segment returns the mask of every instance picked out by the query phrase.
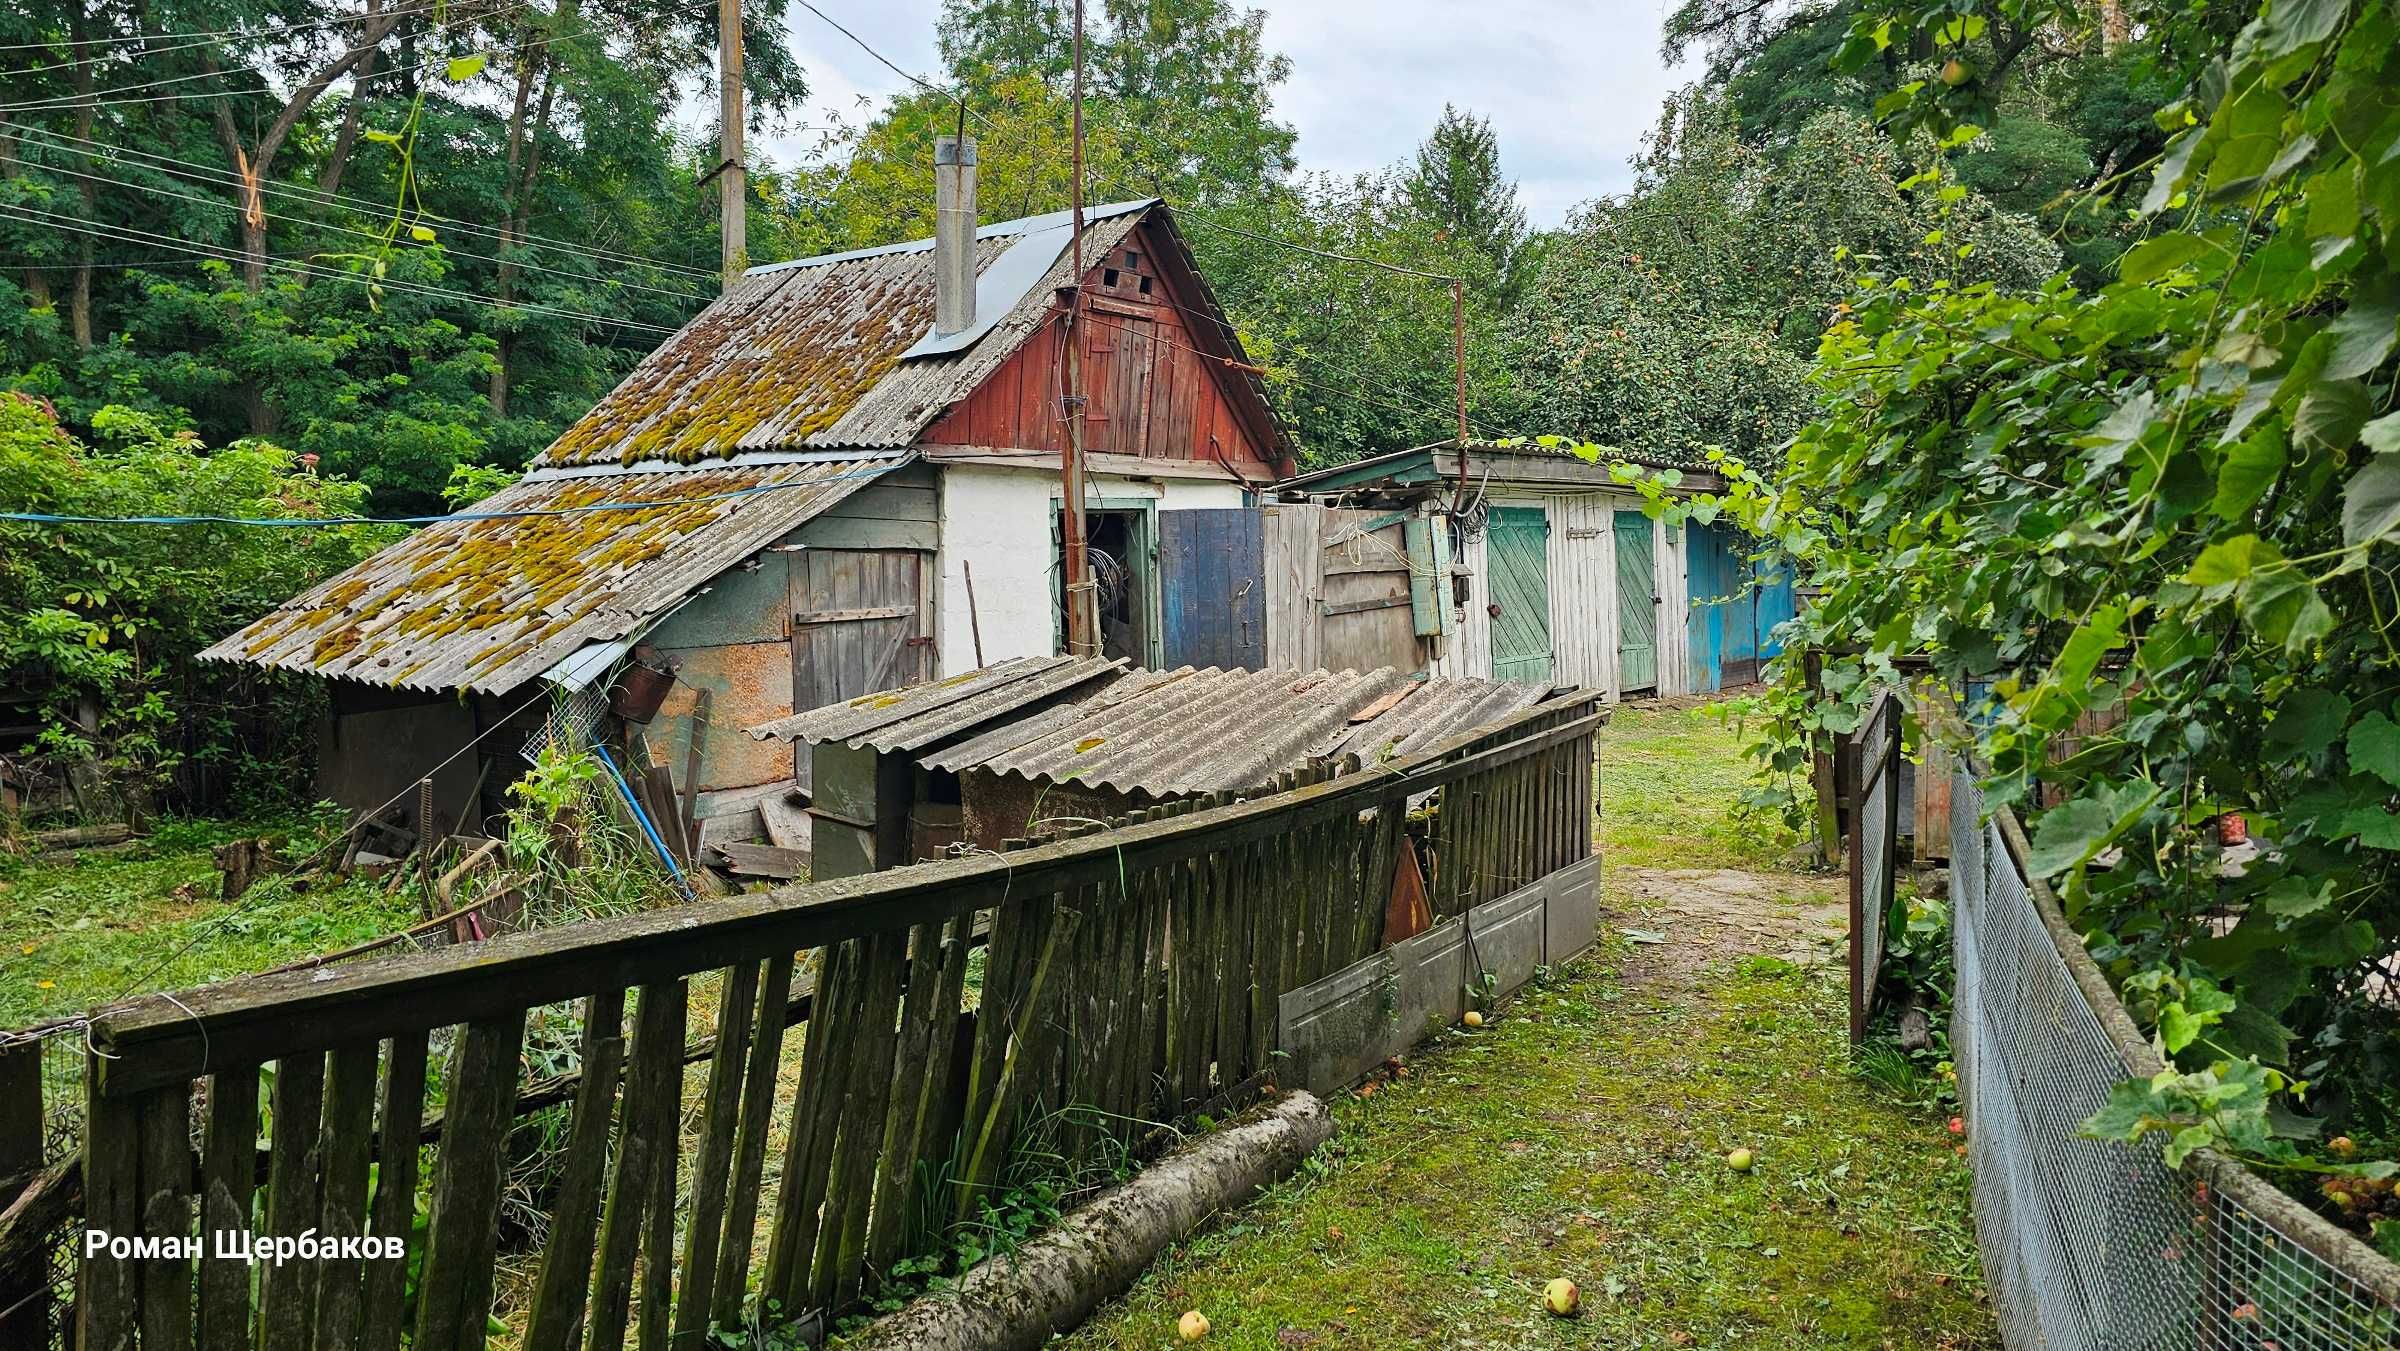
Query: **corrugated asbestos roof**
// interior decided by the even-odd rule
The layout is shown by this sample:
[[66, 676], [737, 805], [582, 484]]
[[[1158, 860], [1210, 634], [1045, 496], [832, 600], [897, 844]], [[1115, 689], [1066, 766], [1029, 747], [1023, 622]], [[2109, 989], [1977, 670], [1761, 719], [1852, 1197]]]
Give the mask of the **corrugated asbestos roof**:
[[[1018, 347], [1052, 309], [1056, 288], [1071, 283], [1071, 262], [1063, 255], [1017, 298], [992, 330], [964, 352], [901, 359], [931, 328], [934, 299], [930, 240], [756, 268], [645, 360], [542, 455], [545, 465], [699, 461], [752, 451], [907, 446], [953, 403], [969, 394]], [[1153, 201], [1098, 207], [1087, 216], [1084, 253], [1088, 262], [1122, 242]], [[1054, 217], [1042, 216], [981, 227], [977, 249], [979, 272], [1001, 256], [1018, 239], [1056, 226]]]
[[1127, 664], [1122, 659], [1054, 656], [1015, 659], [936, 682], [869, 695], [807, 711], [747, 729], [753, 737], [820, 744], [834, 742], [886, 752], [916, 750], [1082, 685], [1121, 672]]
[[[1391, 667], [1369, 672], [1118, 669], [1120, 662], [1056, 657], [1024, 659], [954, 678], [945, 694], [937, 685], [897, 692], [879, 709], [874, 695], [752, 729], [754, 734], [907, 752], [933, 746], [922, 762], [951, 772], [972, 769], [1160, 795], [1252, 789], [1318, 757], [1356, 753], [1369, 764], [1496, 721], [1541, 700], [1549, 687], [1467, 679], [1418, 679]], [[1034, 707], [1062, 690], [1069, 701]]]
[[[468, 517], [429, 525], [202, 652], [203, 659], [238, 661], [404, 688], [504, 692], [545, 671], [586, 643], [623, 637], [722, 571], [768, 545], [910, 457], [903, 453], [813, 462], [528, 479], [474, 506]], [[554, 515], [506, 515], [621, 502], [646, 505]]]

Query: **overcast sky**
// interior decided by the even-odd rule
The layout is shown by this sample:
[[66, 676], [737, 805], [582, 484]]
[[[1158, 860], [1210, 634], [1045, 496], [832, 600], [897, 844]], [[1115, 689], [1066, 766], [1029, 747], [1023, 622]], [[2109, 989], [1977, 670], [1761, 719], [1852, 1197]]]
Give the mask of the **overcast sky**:
[[[1292, 60], [1292, 75], [1277, 93], [1277, 114], [1298, 130], [1297, 156], [1303, 169], [1349, 173], [1379, 168], [1409, 155], [1435, 122], [1446, 100], [1491, 118], [1504, 159], [1535, 225], [1554, 225], [1576, 204], [1629, 185], [1628, 160], [1655, 119], [1662, 96], [1697, 73], [1662, 66], [1657, 51], [1662, 8], [1655, 0], [1252, 0], [1267, 11], [1266, 42]], [[859, 97], [878, 103], [906, 83], [801, 7], [790, 10], [790, 30], [817, 97], [798, 127], [768, 138], [763, 150], [781, 163], [806, 159], [814, 140], [807, 127], [835, 108], [854, 123], [872, 114]], [[820, 7], [901, 66], [917, 74], [937, 73], [934, 26], [940, 0], [819, 0]]]

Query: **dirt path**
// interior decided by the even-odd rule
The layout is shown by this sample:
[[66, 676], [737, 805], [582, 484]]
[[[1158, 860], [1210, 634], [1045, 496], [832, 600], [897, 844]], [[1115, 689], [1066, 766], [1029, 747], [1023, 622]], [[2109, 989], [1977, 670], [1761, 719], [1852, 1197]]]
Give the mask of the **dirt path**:
[[[1836, 879], [1728, 866], [1611, 869], [1601, 946], [1508, 1004], [1483, 1031], [1456, 1030], [1419, 1049], [1404, 1074], [1336, 1103], [1341, 1132], [1311, 1169], [1166, 1257], [1129, 1293], [1060, 1345], [1078, 1348], [1172, 1346], [1177, 1315], [1197, 1307], [1214, 1323], [1207, 1347], [1983, 1348], [1998, 1344], [1980, 1299], [1967, 1215], [1967, 1174], [1936, 1117], [1856, 1074], [1846, 1044]], [[1678, 803], [1709, 796], [1668, 782], [1662, 802], [1632, 804], [1647, 825], [1636, 858], [1748, 864], [1777, 856], [1787, 844], [1765, 840], [1745, 856], [1742, 833], [1712, 815], [1683, 837], [1671, 830]], [[1629, 743], [1619, 765], [1641, 762], [1644, 734], [1684, 736], [1693, 713], [1670, 709], [1612, 733]], [[1541, 1310], [1543, 1284], [1560, 1275], [1582, 1287], [1583, 1315], [1559, 1320]], [[1754, 1150], [1754, 1170], [1733, 1172], [1725, 1156], [1736, 1147]], [[1730, 761], [1727, 732], [1705, 749]]]

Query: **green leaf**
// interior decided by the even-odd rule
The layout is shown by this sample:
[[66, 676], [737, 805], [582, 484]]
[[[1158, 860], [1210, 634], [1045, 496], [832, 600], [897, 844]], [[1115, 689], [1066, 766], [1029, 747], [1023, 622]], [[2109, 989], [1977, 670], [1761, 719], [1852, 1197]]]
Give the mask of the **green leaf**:
[[2350, 698], [2337, 691], [2308, 688], [2295, 690], [2285, 696], [2265, 733], [2270, 743], [2312, 756], [2322, 753], [2340, 737], [2351, 708]]
[[2336, 886], [2331, 879], [2313, 879], [2288, 875], [2275, 882], [2259, 899], [2269, 914], [2283, 919], [2299, 919], [2315, 913], [2331, 903]]
[[2051, 809], [2038, 820], [2028, 852], [2027, 868], [2037, 876], [2052, 877], [2088, 862], [2134, 822], [2164, 790], [2138, 779], [2095, 797], [2078, 798]]
[[2350, 728], [2345, 747], [2352, 769], [2370, 773], [2396, 787], [2400, 787], [2400, 726], [2384, 713], [2379, 711], [2369, 713]]
[[2112, 603], [2095, 607], [2090, 616], [2070, 635], [2053, 667], [2051, 681], [2079, 695], [2089, 683], [2101, 659], [2124, 642], [2123, 629], [2127, 614], [2125, 605]]
[[2275, 0], [2244, 35], [2245, 39], [2256, 44], [2256, 50], [2268, 57], [2282, 56], [2332, 36], [2339, 28], [2350, 7], [2348, 0]]
[[2295, 437], [2303, 445], [2312, 445], [2335, 451], [2344, 450], [2354, 444], [2371, 410], [2370, 398], [2363, 384], [2355, 380], [2318, 380], [2303, 399], [2293, 419]]
[[2292, 954], [2299, 960], [2314, 966], [2331, 967], [2346, 966], [2377, 954], [2382, 945], [2372, 920], [2357, 919], [2307, 930], [2297, 935], [2291, 947]]
[[2274, 546], [2263, 542], [2256, 535], [2246, 534], [2211, 543], [2201, 552], [2185, 575], [2184, 581], [2206, 587], [2223, 587], [2243, 581], [2262, 563], [2281, 562], [2281, 553]]
[[2229, 448], [2219, 470], [2212, 510], [2219, 517], [2230, 522], [2246, 515], [2286, 466], [2288, 455], [2280, 425], [2269, 422]]
[[2355, 294], [2349, 308], [2328, 329], [2336, 342], [2322, 374], [2330, 379], [2348, 379], [2367, 375], [2381, 366], [2400, 342], [2400, 295], [2389, 291], [2377, 295]]
[[2362, 427], [2359, 436], [2360, 442], [2371, 450], [2380, 454], [2389, 454], [2400, 451], [2400, 412], [2394, 412], [2375, 419]]
[[2143, 242], [2128, 252], [2120, 264], [2120, 275], [2127, 283], [2145, 284], [2171, 273], [2208, 253], [2212, 246], [2196, 234], [2176, 232], [2158, 236]]
[[449, 82], [460, 83], [472, 78], [485, 68], [489, 59], [487, 54], [478, 53], [450, 60], [447, 64], [445, 73]]
[[2171, 1003], [2161, 1008], [2158, 1027], [2161, 1042], [2169, 1054], [2179, 1053], [2193, 1042], [2210, 1021], [2187, 1011], [2181, 1003]]
[[428, 227], [421, 225], [411, 225], [410, 234], [413, 239], [419, 242], [434, 242], [436, 238], [435, 232]]
[[2400, 455], [2384, 454], [2374, 457], [2351, 478], [2343, 490], [2343, 537], [2346, 545], [2352, 547], [2382, 542], [2400, 536]]

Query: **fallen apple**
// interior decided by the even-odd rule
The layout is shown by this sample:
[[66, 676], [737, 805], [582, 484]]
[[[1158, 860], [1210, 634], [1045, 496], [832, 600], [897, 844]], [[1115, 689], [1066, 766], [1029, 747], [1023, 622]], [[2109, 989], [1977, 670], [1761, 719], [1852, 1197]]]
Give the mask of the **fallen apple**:
[[1949, 1133], [1955, 1136], [1963, 1136], [1966, 1128], [1962, 1117], [1953, 1116], [1948, 1119], [1947, 1126]]
[[1195, 1342], [1205, 1337], [1210, 1329], [1210, 1321], [1196, 1309], [1184, 1313], [1179, 1320], [1177, 1328], [1179, 1339], [1186, 1342]]
[[1576, 1283], [1569, 1279], [1560, 1276], [1547, 1283], [1543, 1302], [1550, 1313], [1560, 1317], [1572, 1317], [1578, 1312], [1580, 1304], [1580, 1293]]
[[1469, 1010], [1464, 1013], [1462, 1021], [1468, 1028], [1481, 1028], [1484, 1024], [1484, 1017], [1479, 1011]]
[[1733, 1149], [1726, 1157], [1725, 1161], [1729, 1167], [1738, 1172], [1749, 1172], [1754, 1167], [1755, 1159], [1753, 1151], [1746, 1147]]

